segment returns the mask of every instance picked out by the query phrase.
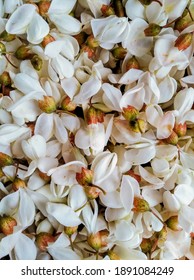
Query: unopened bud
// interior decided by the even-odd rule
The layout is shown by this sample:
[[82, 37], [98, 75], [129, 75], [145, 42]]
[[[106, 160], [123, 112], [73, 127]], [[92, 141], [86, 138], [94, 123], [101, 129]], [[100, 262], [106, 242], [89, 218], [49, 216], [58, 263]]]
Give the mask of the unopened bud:
[[15, 178], [12, 184], [12, 189], [15, 191], [19, 190], [21, 188], [26, 188], [26, 184], [25, 181], [19, 178]]
[[136, 120], [137, 116], [138, 116], [139, 112], [135, 107], [128, 105], [130, 106], [126, 106], [128, 107], [123, 108], [123, 112], [122, 114], [125, 119], [129, 121], [131, 121]]
[[17, 37], [15, 35], [7, 33], [7, 32], [5, 29], [0, 35], [0, 39], [1, 39], [6, 42], [14, 41], [13, 40]]
[[117, 47], [112, 50], [112, 55], [113, 53], [114, 58], [119, 59], [119, 60], [124, 59], [127, 52], [125, 48], [121, 47]]
[[112, 260], [120, 260], [120, 258], [113, 250], [109, 250], [108, 253], [107, 253], [111, 261]]
[[42, 42], [41, 43], [41, 44], [45, 49], [46, 45], [47, 45], [52, 42], [55, 41], [55, 38], [49, 34], [48, 35], [44, 37]]
[[99, 195], [101, 192], [96, 186], [86, 186], [85, 185], [84, 190], [88, 198], [92, 200], [92, 199], [96, 199]]
[[175, 42], [175, 45], [174, 46], [178, 48], [179, 51], [183, 51], [185, 50], [191, 45], [193, 36], [191, 33], [184, 33], [186, 34], [181, 34], [177, 39]]
[[2, 55], [6, 54], [6, 49], [5, 45], [1, 42], [0, 43], [0, 55]]
[[188, 18], [182, 17], [184, 18], [180, 18], [175, 22], [174, 29], [175, 30], [179, 30], [177, 31], [182, 32], [187, 26], [188, 28], [189, 23]]
[[160, 246], [162, 246], [166, 240], [167, 238], [167, 232], [168, 234], [166, 225], [161, 229], [162, 230], [158, 232], [158, 243], [156, 243]]
[[146, 212], [150, 210], [150, 207], [147, 201], [139, 197], [135, 197], [134, 199], [133, 206], [134, 204], [134, 208], [132, 209], [134, 212], [141, 213]]
[[86, 45], [90, 47], [91, 48], [97, 48], [99, 45], [98, 41], [95, 39], [93, 35], [91, 35], [87, 38], [86, 43]]
[[48, 247], [49, 243], [53, 243], [55, 241], [55, 237], [51, 234], [46, 232], [43, 232], [39, 233], [36, 237], [36, 243], [38, 247], [41, 251], [46, 251], [47, 247]]
[[48, 114], [53, 112], [56, 111], [56, 104], [54, 98], [51, 96], [45, 96], [42, 98], [44, 98], [43, 100], [39, 100], [38, 103], [40, 109], [44, 112]]
[[6, 86], [12, 85], [11, 84], [11, 79], [9, 73], [6, 71], [4, 71], [0, 76], [0, 84]]
[[31, 63], [35, 70], [40, 71], [42, 69], [43, 61], [38, 55], [34, 55], [32, 59], [31, 58]]
[[112, 15], [116, 15], [115, 14], [114, 8], [109, 5], [107, 5], [103, 4], [101, 8], [101, 13], [102, 11], [103, 16], [107, 17]]
[[162, 3], [158, 0], [137, 0], [143, 5], [149, 5], [153, 2], [157, 2], [161, 7], [162, 5]]
[[100, 232], [96, 232], [98, 233], [93, 233], [88, 236], [87, 241], [90, 246], [95, 250], [98, 251], [102, 246], [102, 242], [100, 234]]
[[97, 109], [95, 109], [95, 108], [91, 106], [88, 110], [86, 114], [86, 118], [87, 122], [88, 125], [93, 124], [102, 123], [104, 120], [104, 114], [101, 110]]
[[38, 3], [39, 11], [39, 12], [41, 16], [45, 16], [47, 13], [50, 7], [51, 3], [50, 1], [41, 1]]
[[178, 221], [178, 216], [172, 216], [165, 222], [167, 226], [167, 227], [174, 231], [180, 231], [181, 229], [181, 228]]
[[83, 44], [81, 50], [82, 52], [86, 52], [88, 56], [88, 58], [93, 58], [95, 54], [95, 49], [88, 46], [89, 45]]
[[124, 17], [125, 15], [125, 10], [123, 4], [121, 0], [113, 0], [113, 4], [116, 16], [120, 17]]
[[169, 137], [164, 140], [169, 144], [174, 145], [176, 145], [178, 142], [178, 136], [173, 130]]
[[181, 124], [183, 123], [178, 123], [180, 124], [175, 124], [174, 128], [173, 129], [176, 134], [180, 137], [182, 137], [186, 135], [187, 129], [187, 124], [185, 123]]
[[153, 23], [151, 23], [144, 31], [145, 36], [148, 37], [156, 36], [161, 32], [162, 28], [162, 27], [157, 24]]
[[126, 64], [126, 71], [130, 70], [131, 69], [140, 69], [140, 66], [136, 58], [134, 56], [128, 60]]
[[39, 170], [38, 169], [38, 174], [40, 178], [44, 180], [46, 183], [50, 182], [51, 178], [51, 176], [49, 176], [45, 173], [44, 173]]
[[76, 179], [79, 184], [83, 186], [86, 186], [92, 184], [93, 176], [93, 171], [85, 168], [83, 167], [82, 166], [81, 173], [76, 173]]
[[150, 252], [152, 248], [153, 242], [148, 238], [143, 238], [141, 244], [140, 245], [142, 252], [146, 254]]
[[69, 236], [73, 235], [76, 231], [77, 233], [78, 226], [70, 227], [68, 227], [64, 226], [64, 230], [65, 234], [67, 234]]
[[72, 102], [70, 97], [68, 96], [67, 96], [62, 100], [61, 105], [62, 110], [63, 110], [71, 112], [75, 110], [77, 106], [74, 102]]
[[13, 233], [14, 226], [18, 225], [17, 224], [17, 221], [13, 218], [9, 216], [2, 216], [4, 217], [0, 217], [0, 232], [1, 232], [5, 235], [9, 235]]
[[4, 153], [0, 152], [0, 168], [11, 165], [13, 165], [14, 162], [12, 158], [8, 155]]
[[132, 170], [130, 170], [125, 173], [125, 174], [130, 176], [137, 180], [140, 184], [141, 181], [141, 176], [133, 172], [135, 171]]
[[22, 60], [31, 59], [34, 55], [31, 51], [28, 46], [24, 45], [22, 45], [15, 51], [15, 55], [17, 59]]
[[80, 33], [73, 36], [77, 41], [79, 45], [80, 46], [85, 43], [87, 36], [87, 34], [86, 33], [82, 31], [81, 33], [80, 31]]

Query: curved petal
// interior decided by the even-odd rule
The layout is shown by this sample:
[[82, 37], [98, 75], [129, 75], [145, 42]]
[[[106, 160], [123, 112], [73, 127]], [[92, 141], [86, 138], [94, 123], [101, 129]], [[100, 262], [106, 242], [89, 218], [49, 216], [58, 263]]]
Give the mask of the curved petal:
[[65, 34], [74, 35], [80, 32], [81, 28], [81, 23], [76, 19], [69, 15], [65, 14], [49, 14], [50, 19], [56, 26], [59, 31]]
[[50, 114], [42, 113], [37, 119], [36, 121], [34, 133], [36, 134], [34, 135], [41, 135], [47, 142], [52, 136], [54, 131], [53, 130], [54, 126], [53, 119], [53, 114]]
[[51, 4], [48, 11], [49, 15], [51, 13], [56, 14], [60, 14], [62, 13], [69, 14], [73, 8], [76, 2], [76, 0], [53, 0], [51, 3]]
[[35, 13], [34, 17], [33, 17], [28, 26], [27, 31], [27, 39], [30, 43], [35, 44], [39, 44], [43, 39], [49, 32], [49, 26], [45, 20], [37, 13]]
[[59, 142], [65, 144], [67, 142], [68, 138], [68, 134], [66, 129], [63, 124], [62, 120], [60, 118], [57, 114], [54, 114], [54, 128], [55, 136]]
[[14, 249], [15, 249], [15, 251], [16, 259], [21, 260], [35, 260], [36, 258], [37, 253], [37, 249], [34, 243], [30, 238], [25, 235], [21, 233], [19, 238], [18, 239]]

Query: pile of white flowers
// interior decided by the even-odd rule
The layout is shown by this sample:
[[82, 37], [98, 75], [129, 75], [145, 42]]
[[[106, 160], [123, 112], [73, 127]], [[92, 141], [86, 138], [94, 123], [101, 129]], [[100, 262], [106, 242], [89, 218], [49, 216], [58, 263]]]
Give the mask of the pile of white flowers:
[[150, 259], [194, 259], [194, 66], [194, 41], [193, 37], [194, 25], [192, 14], [192, 1], [186, 0], [46, 0], [0, 0], [0, 188], [0, 258], [21, 259], [49, 259], [68, 260], [105, 259], [109, 260]]

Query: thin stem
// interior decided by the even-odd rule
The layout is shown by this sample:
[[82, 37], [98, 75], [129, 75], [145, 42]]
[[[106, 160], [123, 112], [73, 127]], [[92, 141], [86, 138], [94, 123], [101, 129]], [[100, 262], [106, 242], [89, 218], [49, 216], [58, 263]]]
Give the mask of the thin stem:
[[17, 175], [19, 167], [19, 163], [17, 162], [15, 166], [16, 168], [15, 175], [15, 179], [17, 176]]
[[25, 171], [27, 171], [27, 169], [25, 169], [19, 166], [19, 163], [15, 163], [14, 165], [16, 168], [16, 169], [18, 173], [18, 169]]
[[74, 252], [74, 244], [73, 244], [71, 236], [69, 236], [70, 243], [72, 251], [73, 250]]
[[178, 20], [180, 18], [178, 18], [174, 20], [169, 23], [165, 24], [167, 25], [162, 26], [162, 28], [167, 28], [168, 27]]
[[93, 187], [94, 187], [100, 190], [100, 192], [101, 190], [103, 194], [106, 195], [106, 191], [104, 191], [101, 187], [94, 185], [90, 186]]
[[154, 211], [150, 209], [150, 211], [153, 215], [159, 219], [162, 224], [164, 224], [164, 220], [163, 222], [160, 217], [155, 213], [153, 212]]
[[96, 255], [96, 260], [98, 260], [99, 256], [99, 252], [97, 250]]
[[18, 69], [18, 67], [13, 64], [5, 54], [5, 57], [9, 64], [10, 63], [14, 68]]
[[86, 203], [74, 211], [77, 212], [83, 209], [88, 203], [88, 200]]

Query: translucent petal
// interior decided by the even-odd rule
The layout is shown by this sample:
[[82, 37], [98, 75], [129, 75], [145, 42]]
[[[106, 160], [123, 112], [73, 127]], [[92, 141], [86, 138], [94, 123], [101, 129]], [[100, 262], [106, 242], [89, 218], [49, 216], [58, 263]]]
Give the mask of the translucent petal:
[[53, 118], [53, 114], [50, 114], [42, 113], [37, 119], [36, 121], [34, 133], [36, 134], [34, 135], [41, 135], [47, 141], [52, 137], [54, 130], [53, 132], [54, 125]]
[[15, 246], [15, 251], [16, 259], [21, 260], [34, 260], [36, 259], [37, 249], [34, 243], [30, 238], [25, 235], [21, 233], [19, 238]]
[[30, 23], [28, 26], [27, 31], [27, 39], [30, 43], [35, 44], [39, 44], [43, 39], [49, 32], [49, 26], [45, 20], [37, 13], [36, 12]]
[[119, 105], [122, 95], [120, 91], [120, 90], [113, 86], [107, 83], [104, 83], [102, 86], [102, 88], [104, 92], [103, 97], [103, 101], [107, 107], [111, 109], [111, 110], [115, 110], [119, 112], [121, 111], [120, 104]]

